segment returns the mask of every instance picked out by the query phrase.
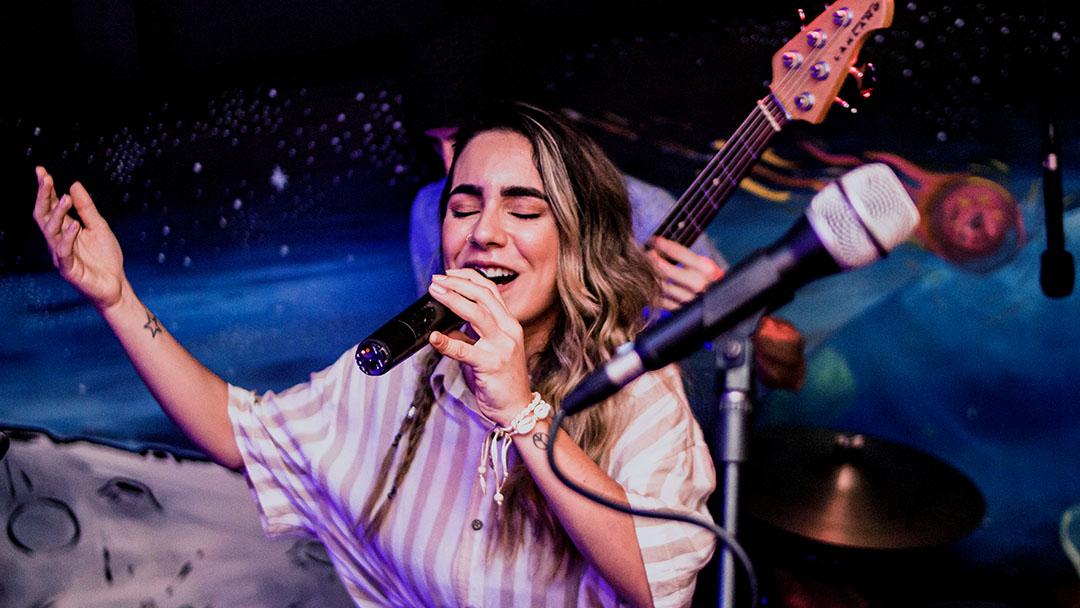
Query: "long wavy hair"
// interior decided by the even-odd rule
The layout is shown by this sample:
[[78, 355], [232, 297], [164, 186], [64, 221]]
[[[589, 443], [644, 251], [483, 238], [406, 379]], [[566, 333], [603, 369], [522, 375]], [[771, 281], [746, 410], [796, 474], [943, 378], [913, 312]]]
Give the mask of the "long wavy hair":
[[[655, 310], [661, 293], [660, 278], [633, 238], [630, 205], [624, 179], [596, 143], [570, 124], [552, 113], [521, 103], [503, 103], [487, 107], [470, 118], [457, 134], [456, 148], [460, 153], [478, 133], [503, 130], [521, 134], [531, 142], [534, 160], [557, 225], [559, 253], [556, 285], [559, 316], [545, 348], [528, 361], [532, 388], [556, 408], [571, 389], [591, 371], [611, 358], [618, 346], [634, 338], [648, 322], [644, 310]], [[552, 575], [577, 552], [522, 462], [514, 465], [502, 490], [504, 498], [494, 545], [513, 557], [527, 530], [540, 542], [549, 542], [554, 555]], [[617, 395], [566, 420], [562, 427], [600, 468], [607, 468], [611, 450], [623, 424], [620, 405], [626, 396]], [[405, 452], [397, 469], [392, 488], [396, 488], [407, 472], [434, 400], [429, 378], [441, 356], [433, 350], [423, 365], [413, 402], [417, 413], [403, 423], [399, 437], [408, 437]], [[385, 458], [376, 485], [362, 514], [366, 535], [378, 530], [391, 500], [380, 501], [398, 441]], [[452, 164], [440, 204], [440, 218], [444, 217], [455, 174]]]

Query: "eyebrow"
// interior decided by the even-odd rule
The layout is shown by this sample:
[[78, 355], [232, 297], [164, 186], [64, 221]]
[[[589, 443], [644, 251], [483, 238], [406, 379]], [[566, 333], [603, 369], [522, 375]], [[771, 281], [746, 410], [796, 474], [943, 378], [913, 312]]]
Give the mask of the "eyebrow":
[[[545, 194], [536, 188], [524, 186], [509, 186], [502, 189], [501, 194], [506, 197], [531, 197], [546, 201], [548, 200]], [[476, 185], [470, 184], [459, 184], [452, 189], [450, 194], [464, 194], [478, 197], [482, 196], [482, 189]]]
[[502, 192], [503, 196], [510, 197], [530, 197], [537, 198], [544, 201], [548, 200], [545, 194], [536, 188], [523, 186], [510, 186], [503, 189]]
[[471, 184], [459, 184], [452, 189], [450, 193], [451, 196], [457, 194], [464, 194], [474, 196], [481, 196], [482, 192], [480, 188]]

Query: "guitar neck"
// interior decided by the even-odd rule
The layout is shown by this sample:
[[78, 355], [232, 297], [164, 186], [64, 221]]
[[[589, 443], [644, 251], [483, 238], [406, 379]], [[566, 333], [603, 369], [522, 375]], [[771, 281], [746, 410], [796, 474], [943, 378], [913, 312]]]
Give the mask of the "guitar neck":
[[688, 247], [698, 238], [736, 189], [741, 180], [745, 177], [764, 151], [772, 138], [790, 118], [771, 94], [758, 102], [749, 116], [710, 161], [656, 229], [653, 235], [666, 238]]

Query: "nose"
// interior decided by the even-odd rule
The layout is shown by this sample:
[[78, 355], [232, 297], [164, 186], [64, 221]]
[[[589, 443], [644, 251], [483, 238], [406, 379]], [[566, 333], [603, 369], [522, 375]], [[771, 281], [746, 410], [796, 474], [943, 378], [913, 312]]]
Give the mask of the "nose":
[[506, 245], [506, 232], [503, 225], [502, 217], [497, 205], [485, 205], [484, 209], [479, 213], [472, 232], [472, 242], [482, 248]]

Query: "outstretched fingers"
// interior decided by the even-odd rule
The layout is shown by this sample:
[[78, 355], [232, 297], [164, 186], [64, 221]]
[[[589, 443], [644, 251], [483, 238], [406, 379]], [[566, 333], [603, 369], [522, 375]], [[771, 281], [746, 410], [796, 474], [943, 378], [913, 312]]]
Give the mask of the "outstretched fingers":
[[67, 227], [62, 230], [61, 237], [55, 248], [53, 253], [54, 263], [64, 277], [68, 277], [74, 265], [74, 244], [81, 228], [79, 222], [69, 219]]
[[79, 216], [87, 228], [93, 228], [105, 225], [106, 223], [103, 217], [99, 213], [88, 192], [80, 182], [75, 182], [70, 189], [70, 195], [72, 199], [74, 207]]
[[59, 200], [46, 218], [42, 230], [50, 249], [55, 249], [60, 243], [66, 230], [73, 229], [72, 225], [79, 223], [66, 214], [72, 208], [72, 200], [70, 195], [64, 195]]
[[53, 179], [44, 168], [39, 166], [35, 170], [37, 178], [38, 187], [33, 214], [34, 218], [40, 229], [44, 232], [51, 213], [58, 202], [55, 190]]

